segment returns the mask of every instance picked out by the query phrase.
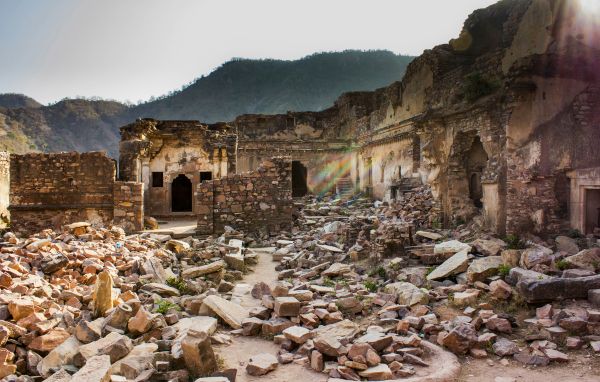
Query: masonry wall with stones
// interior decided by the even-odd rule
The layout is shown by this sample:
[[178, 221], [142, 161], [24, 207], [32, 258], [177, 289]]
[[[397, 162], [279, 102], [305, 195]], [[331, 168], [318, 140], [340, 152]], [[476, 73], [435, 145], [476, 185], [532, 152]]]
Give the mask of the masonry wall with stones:
[[[142, 200], [142, 188], [130, 185], [130, 192], [126, 193], [115, 183], [116, 163], [104, 153], [99, 152], [79, 153], [72, 152], [50, 154], [34, 153], [21, 155], [11, 154], [10, 159], [10, 202], [11, 224], [13, 231], [21, 233], [32, 233], [48, 228], [60, 229], [64, 225], [80, 221], [86, 221], [92, 224], [108, 226], [112, 224], [116, 210], [119, 217], [117, 223], [124, 224], [124, 228], [135, 230], [141, 227], [142, 216], [132, 212], [140, 208], [135, 205]], [[124, 205], [124, 202], [133, 203]]]
[[10, 154], [7, 152], [0, 152], [0, 228], [6, 227], [9, 221], [10, 215], [8, 210], [9, 202], [10, 169]]
[[202, 234], [223, 233], [226, 225], [247, 232], [274, 231], [291, 229], [292, 217], [291, 160], [285, 157], [275, 157], [262, 162], [255, 171], [227, 176], [220, 179], [204, 182], [198, 185], [196, 191], [197, 204], [199, 208], [197, 233]]
[[160, 216], [195, 215], [197, 211], [196, 201], [193, 197], [193, 191], [200, 182], [206, 179], [218, 179], [236, 171], [236, 145], [237, 137], [233, 128], [224, 123], [207, 125], [196, 121], [159, 121], [151, 119], [142, 119], [121, 128], [122, 139], [120, 145], [119, 180], [143, 183], [145, 212], [149, 216]]
[[113, 224], [123, 227], [126, 232], [138, 232], [144, 229], [144, 215], [143, 184], [136, 182], [126, 182], [116, 181], [113, 187]]

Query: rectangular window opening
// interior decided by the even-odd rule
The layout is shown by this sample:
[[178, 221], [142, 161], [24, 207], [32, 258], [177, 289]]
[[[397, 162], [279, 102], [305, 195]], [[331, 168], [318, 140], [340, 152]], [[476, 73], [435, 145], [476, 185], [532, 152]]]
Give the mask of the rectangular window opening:
[[210, 171], [202, 171], [204, 172], [200, 172], [200, 182], [208, 181], [212, 180], [212, 172]]
[[163, 187], [163, 172], [152, 172], [152, 187]]

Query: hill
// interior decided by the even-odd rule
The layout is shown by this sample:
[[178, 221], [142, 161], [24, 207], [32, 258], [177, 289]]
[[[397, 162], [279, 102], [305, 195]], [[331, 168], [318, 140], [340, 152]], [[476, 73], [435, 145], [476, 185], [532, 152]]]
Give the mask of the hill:
[[199, 78], [183, 89], [139, 105], [129, 106], [113, 101], [78, 99], [67, 99], [46, 107], [26, 96], [14, 94], [0, 94], [0, 150], [4, 149], [14, 152], [39, 151], [80, 151], [105, 150], [113, 157], [118, 157], [119, 127], [138, 118], [149, 117], [160, 119], [194, 119], [206, 122], [229, 121], [244, 113], [284, 113], [288, 111], [317, 111], [329, 107], [342, 93], [350, 91], [373, 90], [401, 79], [407, 66], [414, 57], [398, 55], [388, 51], [345, 51], [330, 53], [317, 53], [295, 61], [235, 59], [225, 63], [207, 76]]

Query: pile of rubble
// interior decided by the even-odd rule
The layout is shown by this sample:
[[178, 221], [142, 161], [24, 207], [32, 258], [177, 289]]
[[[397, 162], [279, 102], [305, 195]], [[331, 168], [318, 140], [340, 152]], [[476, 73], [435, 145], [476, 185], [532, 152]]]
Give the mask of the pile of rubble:
[[[254, 376], [270, 373], [280, 365], [295, 362], [328, 376], [330, 382], [349, 380], [384, 380], [455, 375], [460, 366], [458, 357], [498, 358], [501, 362], [540, 366], [555, 362], [568, 362], [572, 351], [600, 352], [600, 249], [596, 238], [558, 237], [548, 242], [531, 236], [526, 243], [513, 236], [502, 240], [464, 226], [453, 229], [435, 229], [414, 213], [407, 218], [395, 207], [363, 199], [317, 201], [305, 199], [292, 231], [256, 237], [229, 229], [219, 238], [173, 240], [169, 237], [147, 233], [127, 237], [120, 228], [95, 228], [86, 223], [71, 224], [61, 232], [45, 231], [25, 239], [6, 232], [0, 246], [0, 329], [1, 353], [0, 376], [5, 381], [190, 381], [235, 382], [238, 366], [227, 370], [213, 349], [213, 345], [226, 346], [238, 336], [257, 336], [279, 345], [278, 353], [248, 354], [244, 372]], [[248, 286], [238, 283], [257, 261], [259, 251], [262, 261], [276, 261], [273, 279]], [[251, 309], [240, 304], [240, 294], [256, 302]]]

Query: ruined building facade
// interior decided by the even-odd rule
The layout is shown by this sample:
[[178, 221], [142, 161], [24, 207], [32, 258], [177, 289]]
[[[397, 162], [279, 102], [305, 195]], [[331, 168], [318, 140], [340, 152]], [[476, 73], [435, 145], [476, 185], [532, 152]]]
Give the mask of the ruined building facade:
[[[243, 115], [228, 123], [208, 125], [193, 121], [139, 120], [121, 129], [119, 180], [142, 184], [144, 213], [155, 216], [199, 215], [199, 230], [222, 229], [224, 222], [237, 222], [247, 228], [252, 221], [241, 224], [245, 210], [261, 224], [269, 220], [267, 211], [271, 211], [281, 224], [292, 216], [284, 207], [291, 196], [360, 190], [384, 201], [399, 198], [402, 190], [421, 183], [429, 185], [442, 213], [430, 221], [452, 226], [481, 213], [488, 228], [500, 234], [530, 231], [541, 234], [572, 228], [588, 234], [598, 228], [600, 215], [600, 18], [584, 9], [580, 0], [503, 0], [485, 9], [476, 11], [468, 18], [458, 39], [426, 51], [411, 63], [402, 81], [372, 92], [355, 92], [342, 95], [331, 108], [317, 112], [294, 112], [278, 115]], [[266, 171], [260, 163], [280, 154], [291, 158], [289, 166], [282, 164], [269, 177], [274, 182], [281, 180], [280, 189], [270, 192], [249, 190], [260, 183], [234, 177], [249, 171]]]

